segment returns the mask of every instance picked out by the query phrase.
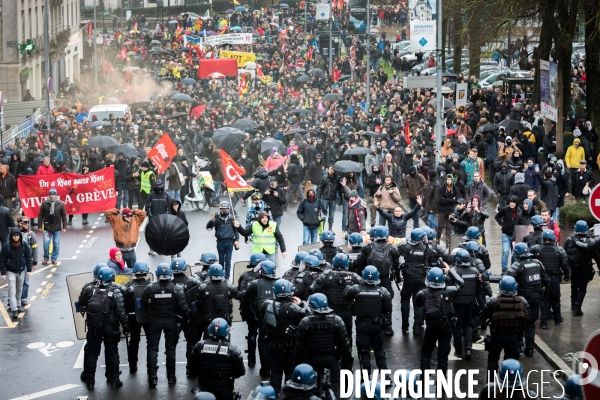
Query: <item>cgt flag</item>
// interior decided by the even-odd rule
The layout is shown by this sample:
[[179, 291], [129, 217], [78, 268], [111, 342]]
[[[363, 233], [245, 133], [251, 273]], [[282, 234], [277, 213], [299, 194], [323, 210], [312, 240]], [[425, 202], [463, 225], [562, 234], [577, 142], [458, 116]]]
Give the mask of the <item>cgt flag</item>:
[[152, 162], [156, 168], [157, 174], [162, 174], [168, 168], [177, 152], [177, 148], [168, 134], [169, 133], [164, 133], [163, 135], [156, 144], [151, 150], [148, 154], [148, 157]]
[[254, 190], [254, 187], [250, 186], [241, 176], [247, 172], [243, 168], [239, 167], [235, 162], [224, 150], [220, 149], [222, 164], [226, 187], [229, 192], [246, 191]]
[[28, 218], [37, 218], [42, 204], [47, 198], [51, 188], [55, 188], [59, 199], [64, 202], [66, 214], [77, 214], [101, 212], [114, 207], [116, 199], [114, 171], [113, 166], [85, 175], [70, 173], [57, 173], [49, 175], [24, 175], [19, 177], [17, 181], [22, 209]]

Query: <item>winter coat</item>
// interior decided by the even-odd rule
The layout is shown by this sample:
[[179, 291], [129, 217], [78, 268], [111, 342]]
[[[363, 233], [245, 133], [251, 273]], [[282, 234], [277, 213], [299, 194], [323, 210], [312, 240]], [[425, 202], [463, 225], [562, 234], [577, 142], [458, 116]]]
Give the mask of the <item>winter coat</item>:
[[557, 206], [559, 199], [559, 192], [556, 180], [556, 178], [552, 177], [548, 179], [544, 179], [543, 174], [539, 173], [538, 177], [541, 187], [540, 195], [540, 199], [545, 203], [547, 208], [554, 212]]
[[[172, 199], [169, 203], [168, 215], [169, 214], [174, 215], [176, 216], [184, 222], [186, 226], [188, 226], [188, 222], [184, 211], [183, 210], [182, 205], [180, 201], [176, 199]], [[179, 207], [177, 211], [174, 210], [173, 206], [175, 203], [179, 203]]]
[[11, 229], [16, 226], [13, 219], [12, 214], [10, 209], [2, 205], [2, 201], [0, 199], [0, 237], [7, 238]]
[[65, 211], [65, 207], [63, 202], [57, 198], [54, 208], [54, 215], [50, 215], [51, 203], [49, 198], [42, 203], [38, 216], [39, 221], [40, 225], [43, 221], [45, 231], [46, 230], [52, 232], [60, 231], [62, 229], [67, 229], [67, 215]]
[[[170, 190], [180, 190], [182, 186], [182, 183], [179, 176], [179, 172], [178, 167], [175, 162], [172, 162], [167, 169], [168, 175], [167, 181], [168, 183], [167, 189]], [[213, 178], [214, 180], [214, 175]]]
[[2, 276], [6, 275], [7, 271], [18, 274], [24, 271], [31, 272], [32, 270], [32, 255], [31, 250], [28, 244], [22, 241], [22, 237], [19, 228], [11, 228], [11, 233], [19, 233], [21, 242], [18, 248], [13, 248], [11, 240], [10, 240], [5, 243], [0, 251], [0, 273]]
[[387, 210], [392, 210], [400, 204], [401, 196], [399, 190], [396, 183], [392, 182], [389, 189], [384, 186], [386, 185], [381, 185], [375, 194], [375, 195], [379, 200], [379, 205], [382, 209]]
[[348, 204], [348, 222], [346, 232], [349, 235], [356, 232], [366, 231], [367, 227], [366, 219], [367, 215], [367, 205], [365, 201], [360, 199], [354, 204]]
[[298, 162], [299, 161], [292, 161], [288, 167], [287, 174], [290, 184], [300, 184], [303, 180], [303, 169]]
[[146, 212], [140, 209], [133, 210], [134, 215], [129, 224], [129, 228], [127, 228], [127, 223], [119, 213], [117, 209], [115, 208], [106, 211], [106, 216], [112, 228], [113, 234], [113, 238], [117, 247], [121, 248], [132, 247], [136, 246], [139, 238], [139, 230], [146, 216]]
[[438, 213], [443, 214], [452, 214], [458, 199], [462, 197], [461, 196], [459, 189], [453, 184], [449, 190], [445, 182], [438, 190], [438, 200], [439, 198], [438, 207]]
[[478, 195], [481, 200], [481, 207], [485, 207], [487, 203], [491, 196], [492, 192], [485, 182], [482, 179], [478, 182], [472, 181], [467, 188], [467, 195], [471, 200], [474, 195]]
[[[507, 170], [506, 174], [501, 171], [497, 172], [494, 177], [493, 182], [493, 188], [495, 192], [502, 196], [508, 196], [511, 188], [514, 183], [514, 176], [511, 172]], [[504, 162], [503, 166], [507, 166]]]
[[335, 200], [338, 193], [343, 196], [343, 194], [341, 182], [338, 176], [334, 174], [333, 176], [327, 176], [319, 186], [317, 193], [317, 197], [326, 200]]
[[[573, 145], [568, 147], [565, 157], [565, 161], [567, 168], [579, 168], [580, 162], [581, 160], [585, 160], [585, 151], [582, 145], [577, 148]], [[574, 143], [581, 142], [579, 138], [574, 139]]]
[[[381, 184], [383, 181], [383, 177], [380, 173], [376, 174], [371, 173], [367, 176], [366, 185], [366, 186], [369, 190], [369, 196], [373, 197], [379, 188]], [[377, 183], [377, 179], [381, 179], [379, 183]]]
[[535, 171], [535, 166], [531, 166], [533, 167], [528, 167], [524, 170], [525, 182], [528, 185], [537, 193], [540, 187], [540, 182], [537, 175]]
[[322, 183], [323, 179], [323, 162], [319, 163], [315, 161], [309, 165], [306, 175], [306, 180], [311, 182], [314, 185], [318, 186]]
[[219, 215], [215, 215], [214, 221], [210, 220], [207, 222], [206, 229], [209, 230], [215, 229], [215, 236], [217, 240], [228, 240], [239, 241], [239, 233], [233, 225], [234, 220], [230, 214], [225, 218], [223, 218]]
[[423, 191], [422, 205], [425, 213], [429, 213], [438, 214], [438, 202], [439, 190], [441, 183], [436, 177], [428, 182]]
[[[254, 178], [251, 184], [251, 186], [258, 190], [261, 194], [265, 192], [270, 186], [269, 181], [269, 175], [266, 169], [261, 168], [254, 174]], [[254, 193], [251, 191], [247, 191], [243, 196], [244, 200], [250, 197]]]
[[468, 208], [466, 208], [462, 215], [460, 219], [462, 220], [467, 219], [469, 226], [474, 226], [478, 228], [481, 233], [485, 232], [485, 228], [484, 224], [486, 219], [489, 218], [489, 213], [486, 211], [480, 208], [481, 211], [478, 213]]
[[263, 194], [263, 200], [267, 205], [270, 209], [273, 218], [278, 217], [283, 215], [283, 208], [286, 202], [285, 194], [282, 188], [278, 187], [274, 189], [267, 189], [270, 190], [274, 190], [278, 193], [277, 197], [267, 191], [267, 193]]
[[514, 230], [514, 226], [516, 222], [518, 213], [518, 208], [512, 209], [507, 205], [498, 211], [495, 216], [495, 220], [501, 225], [502, 234], [504, 234], [512, 237]]
[[426, 184], [425, 178], [421, 174], [417, 173], [415, 175], [407, 174], [404, 179], [403, 183], [403, 187], [406, 187], [408, 192], [409, 198], [414, 199], [419, 195], [421, 195]]
[[577, 198], [585, 197], [582, 193], [583, 188], [585, 187], [587, 182], [590, 189], [594, 187], [594, 179], [592, 171], [588, 169], [582, 174], [577, 170], [572, 176], [571, 189], [571, 193]]
[[0, 177], [0, 193], [5, 199], [9, 199], [16, 196], [17, 192], [17, 186], [15, 178], [12, 174], [8, 172], [8, 167], [7, 169], [5, 165], [5, 171], [4, 175]]
[[393, 212], [388, 212], [380, 207], [377, 208], [378, 213], [388, 222], [389, 226], [389, 235], [396, 238], [406, 238], [406, 229], [407, 221], [411, 220], [414, 216], [416, 214], [420, 211], [421, 207], [417, 204], [412, 210], [406, 213], [403, 213], [400, 217], [396, 217]]
[[297, 210], [297, 217], [307, 228], [312, 229], [318, 228], [320, 224], [319, 214], [325, 215], [328, 213], [324, 207], [324, 203], [320, 199], [316, 198], [311, 202], [306, 198], [299, 203]]
[[[526, 212], [523, 208], [519, 207], [516, 221], [514, 225], [529, 225], [532, 217], [538, 213], [533, 206], [533, 202], [528, 199], [524, 199], [526, 200], [522, 201], [528, 205], [528, 209]], [[516, 204], [521, 204], [520, 202]]]
[[520, 182], [513, 185], [508, 193], [512, 196], [513, 195], [517, 197], [517, 205], [521, 204], [527, 197], [527, 192], [532, 189], [531, 188], [530, 186], [525, 183]]

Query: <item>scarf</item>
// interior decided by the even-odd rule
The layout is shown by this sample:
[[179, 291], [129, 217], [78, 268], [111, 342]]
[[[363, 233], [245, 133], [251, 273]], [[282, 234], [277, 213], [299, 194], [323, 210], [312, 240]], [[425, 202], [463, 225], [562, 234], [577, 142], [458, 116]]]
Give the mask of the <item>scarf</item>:
[[[358, 207], [354, 209], [357, 223], [358, 230], [361, 231], [363, 230], [361, 224], [359, 214], [359, 209]], [[353, 206], [361, 202], [361, 198], [357, 198], [354, 202], [350, 203], [349, 201], [348, 209], [349, 209]]]
[[50, 215], [54, 215], [55, 213], [55, 205], [57, 200], [51, 201], [53, 200], [48, 199], [48, 200], [50, 203]]
[[80, 155], [79, 157], [72, 156], [71, 159], [72, 163], [71, 168], [73, 171], [80, 171], [81, 163], [81, 159]]

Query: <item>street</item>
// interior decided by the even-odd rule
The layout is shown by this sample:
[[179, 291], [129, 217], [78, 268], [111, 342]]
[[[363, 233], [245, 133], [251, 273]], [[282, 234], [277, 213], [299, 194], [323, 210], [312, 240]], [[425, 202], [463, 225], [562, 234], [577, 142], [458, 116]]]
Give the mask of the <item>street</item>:
[[[192, 399], [191, 390], [197, 386], [197, 380], [185, 378], [185, 346], [182, 333], [177, 350], [177, 384], [167, 385], [163, 338], [159, 355], [159, 383], [156, 389], [148, 389], [145, 362], [145, 338], [140, 344], [138, 370], [136, 374], [129, 374], [125, 341], [119, 343], [123, 388], [113, 391], [103, 378], [104, 356], [99, 357], [95, 391], [88, 391], [79, 378], [83, 365], [83, 341], [77, 340], [65, 280], [66, 276], [92, 271], [97, 262], [107, 262], [109, 249], [114, 246], [111, 228], [105, 221], [104, 214], [94, 214], [89, 217], [90, 224], [82, 227], [80, 216], [76, 216], [70, 229], [62, 237], [58, 266], [42, 266], [40, 262], [30, 281], [30, 304], [18, 319], [12, 322], [5, 311], [7, 291], [6, 284], [0, 285], [0, 295], [2, 302], [0, 324], [0, 373], [2, 377], [0, 391], [2, 399], [20, 399], [41, 398], [45, 400], [75, 399], [79, 396], [87, 396], [91, 399], [164, 399], [169, 398]], [[598, 278], [590, 283], [584, 307], [585, 317], [574, 319], [569, 311], [569, 285], [561, 285], [565, 323], [559, 328], [550, 323], [549, 330], [537, 332], [547, 350], [546, 357], [570, 366], [570, 362], [565, 360], [569, 353], [582, 351], [587, 337], [596, 327], [594, 301], [597, 296], [599, 283]], [[418, 368], [419, 364], [421, 339], [411, 333], [403, 335], [400, 328], [400, 313], [399, 292], [394, 287], [393, 337], [384, 339], [388, 367], [393, 370]], [[216, 209], [204, 211], [187, 211], [192, 240], [182, 255], [190, 265], [196, 263], [204, 251], [216, 251], [215, 232], [204, 229], [210, 215]], [[289, 267], [298, 246], [302, 244], [302, 225], [295, 215], [296, 206], [292, 204], [284, 215], [282, 231], [288, 248], [286, 260], [277, 255], [279, 276]], [[450, 369], [479, 369], [479, 388], [485, 383], [487, 354], [483, 349], [483, 342], [474, 345], [473, 360], [469, 362], [459, 360], [450, 354]], [[487, 223], [486, 234], [494, 273], [500, 273], [500, 244], [499, 229], [491, 217]], [[261, 380], [258, 374], [260, 364], [251, 369], [247, 369], [244, 377], [236, 381], [236, 389], [244, 399]], [[153, 273], [158, 262], [170, 262], [169, 256], [150, 256], [142, 233], [137, 252], [138, 261], [147, 261]], [[555, 370], [537, 350], [532, 358], [521, 357], [525, 370]], [[245, 323], [234, 323], [231, 333], [232, 341], [244, 354], [246, 327]], [[543, 396], [561, 396], [562, 388], [546, 373]], [[240, 250], [234, 252], [233, 261], [249, 260], [251, 246], [242, 243]], [[340, 232], [341, 211], [339, 206], [335, 218], [334, 231]], [[243, 222], [246, 209], [239, 204], [237, 210]], [[530, 384], [539, 382], [539, 375], [531, 375]], [[354, 346], [355, 369], [358, 363]]]

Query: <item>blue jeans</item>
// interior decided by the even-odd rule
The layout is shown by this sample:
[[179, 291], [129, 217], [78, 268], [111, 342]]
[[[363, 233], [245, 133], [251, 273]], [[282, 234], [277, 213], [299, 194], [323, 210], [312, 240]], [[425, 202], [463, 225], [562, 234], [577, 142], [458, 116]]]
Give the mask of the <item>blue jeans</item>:
[[[413, 229], [415, 229], [419, 228], [419, 216], [420, 212], [418, 212], [414, 215], [413, 220]], [[414, 209], [414, 207], [418, 204], [416, 200], [417, 199], [409, 198], [409, 204], [410, 210]]]
[[316, 228], [308, 228], [307, 226], [303, 225], [303, 245], [311, 244], [317, 242], [318, 231], [318, 227]]
[[558, 223], [559, 216], [559, 212], [560, 208], [558, 206], [554, 211], [552, 215], [551, 220], [555, 222], [556, 223]]
[[44, 249], [44, 260], [50, 260], [49, 253], [49, 248], [51, 239], [53, 243], [53, 251], [51, 256], [51, 260], [53, 261], [57, 260], [59, 252], [60, 246], [60, 236], [61, 232], [60, 230], [52, 232], [52, 231], [45, 230], [43, 233], [44, 239], [43, 243]]
[[119, 210], [123, 207], [127, 207], [129, 203], [129, 191], [127, 188], [127, 182], [119, 182], [117, 186], [117, 202], [116, 206]]
[[360, 172], [357, 176], [358, 184], [358, 193], [361, 198], [364, 199], [365, 197], [363, 183], [361, 174]]
[[512, 245], [512, 237], [508, 235], [504, 234], [502, 234], [502, 272], [507, 271], [508, 267], [508, 261]]
[[333, 225], [336, 208], [337, 204], [335, 199], [331, 200], [322, 200], [324, 204], [324, 208], [327, 210], [328, 216], [328, 223], [329, 225]]
[[275, 263], [275, 254], [265, 254], [266, 260], [268, 260], [274, 263]]
[[217, 240], [217, 248], [219, 259], [219, 263], [223, 266], [225, 274], [225, 278], [229, 280], [231, 269], [231, 260], [233, 249], [233, 240]]
[[214, 185], [214, 189], [215, 189], [212, 199], [211, 197], [211, 203], [218, 203], [220, 199], [220, 193], [222, 182], [220, 181], [215, 180], [213, 181]]
[[29, 279], [27, 276], [27, 274], [25, 274], [25, 276], [21, 294], [21, 300], [26, 300], [28, 296], [29, 283]]
[[168, 193], [171, 199], [173, 200], [177, 200], [180, 202], [181, 202], [180, 191], [179, 189], [175, 189], [171, 190], [168, 190]]
[[349, 200], [345, 200], [345, 198], [342, 203], [343, 210], [342, 223], [342, 230], [345, 231], [346, 231], [347, 227], [348, 217], [348, 208]]
[[121, 251], [123, 260], [126, 264], [129, 269], [133, 270], [135, 264], [137, 260], [135, 249], [131, 251], [125, 252]]
[[428, 214], [428, 219], [427, 217], [428, 225], [429, 227], [434, 230], [437, 231], [438, 227], [438, 224], [434, 214]]
[[276, 216], [278, 217], [273, 217], [273, 219], [272, 220], [277, 223], [277, 226], [280, 227], [281, 225], [281, 220], [282, 216]]

